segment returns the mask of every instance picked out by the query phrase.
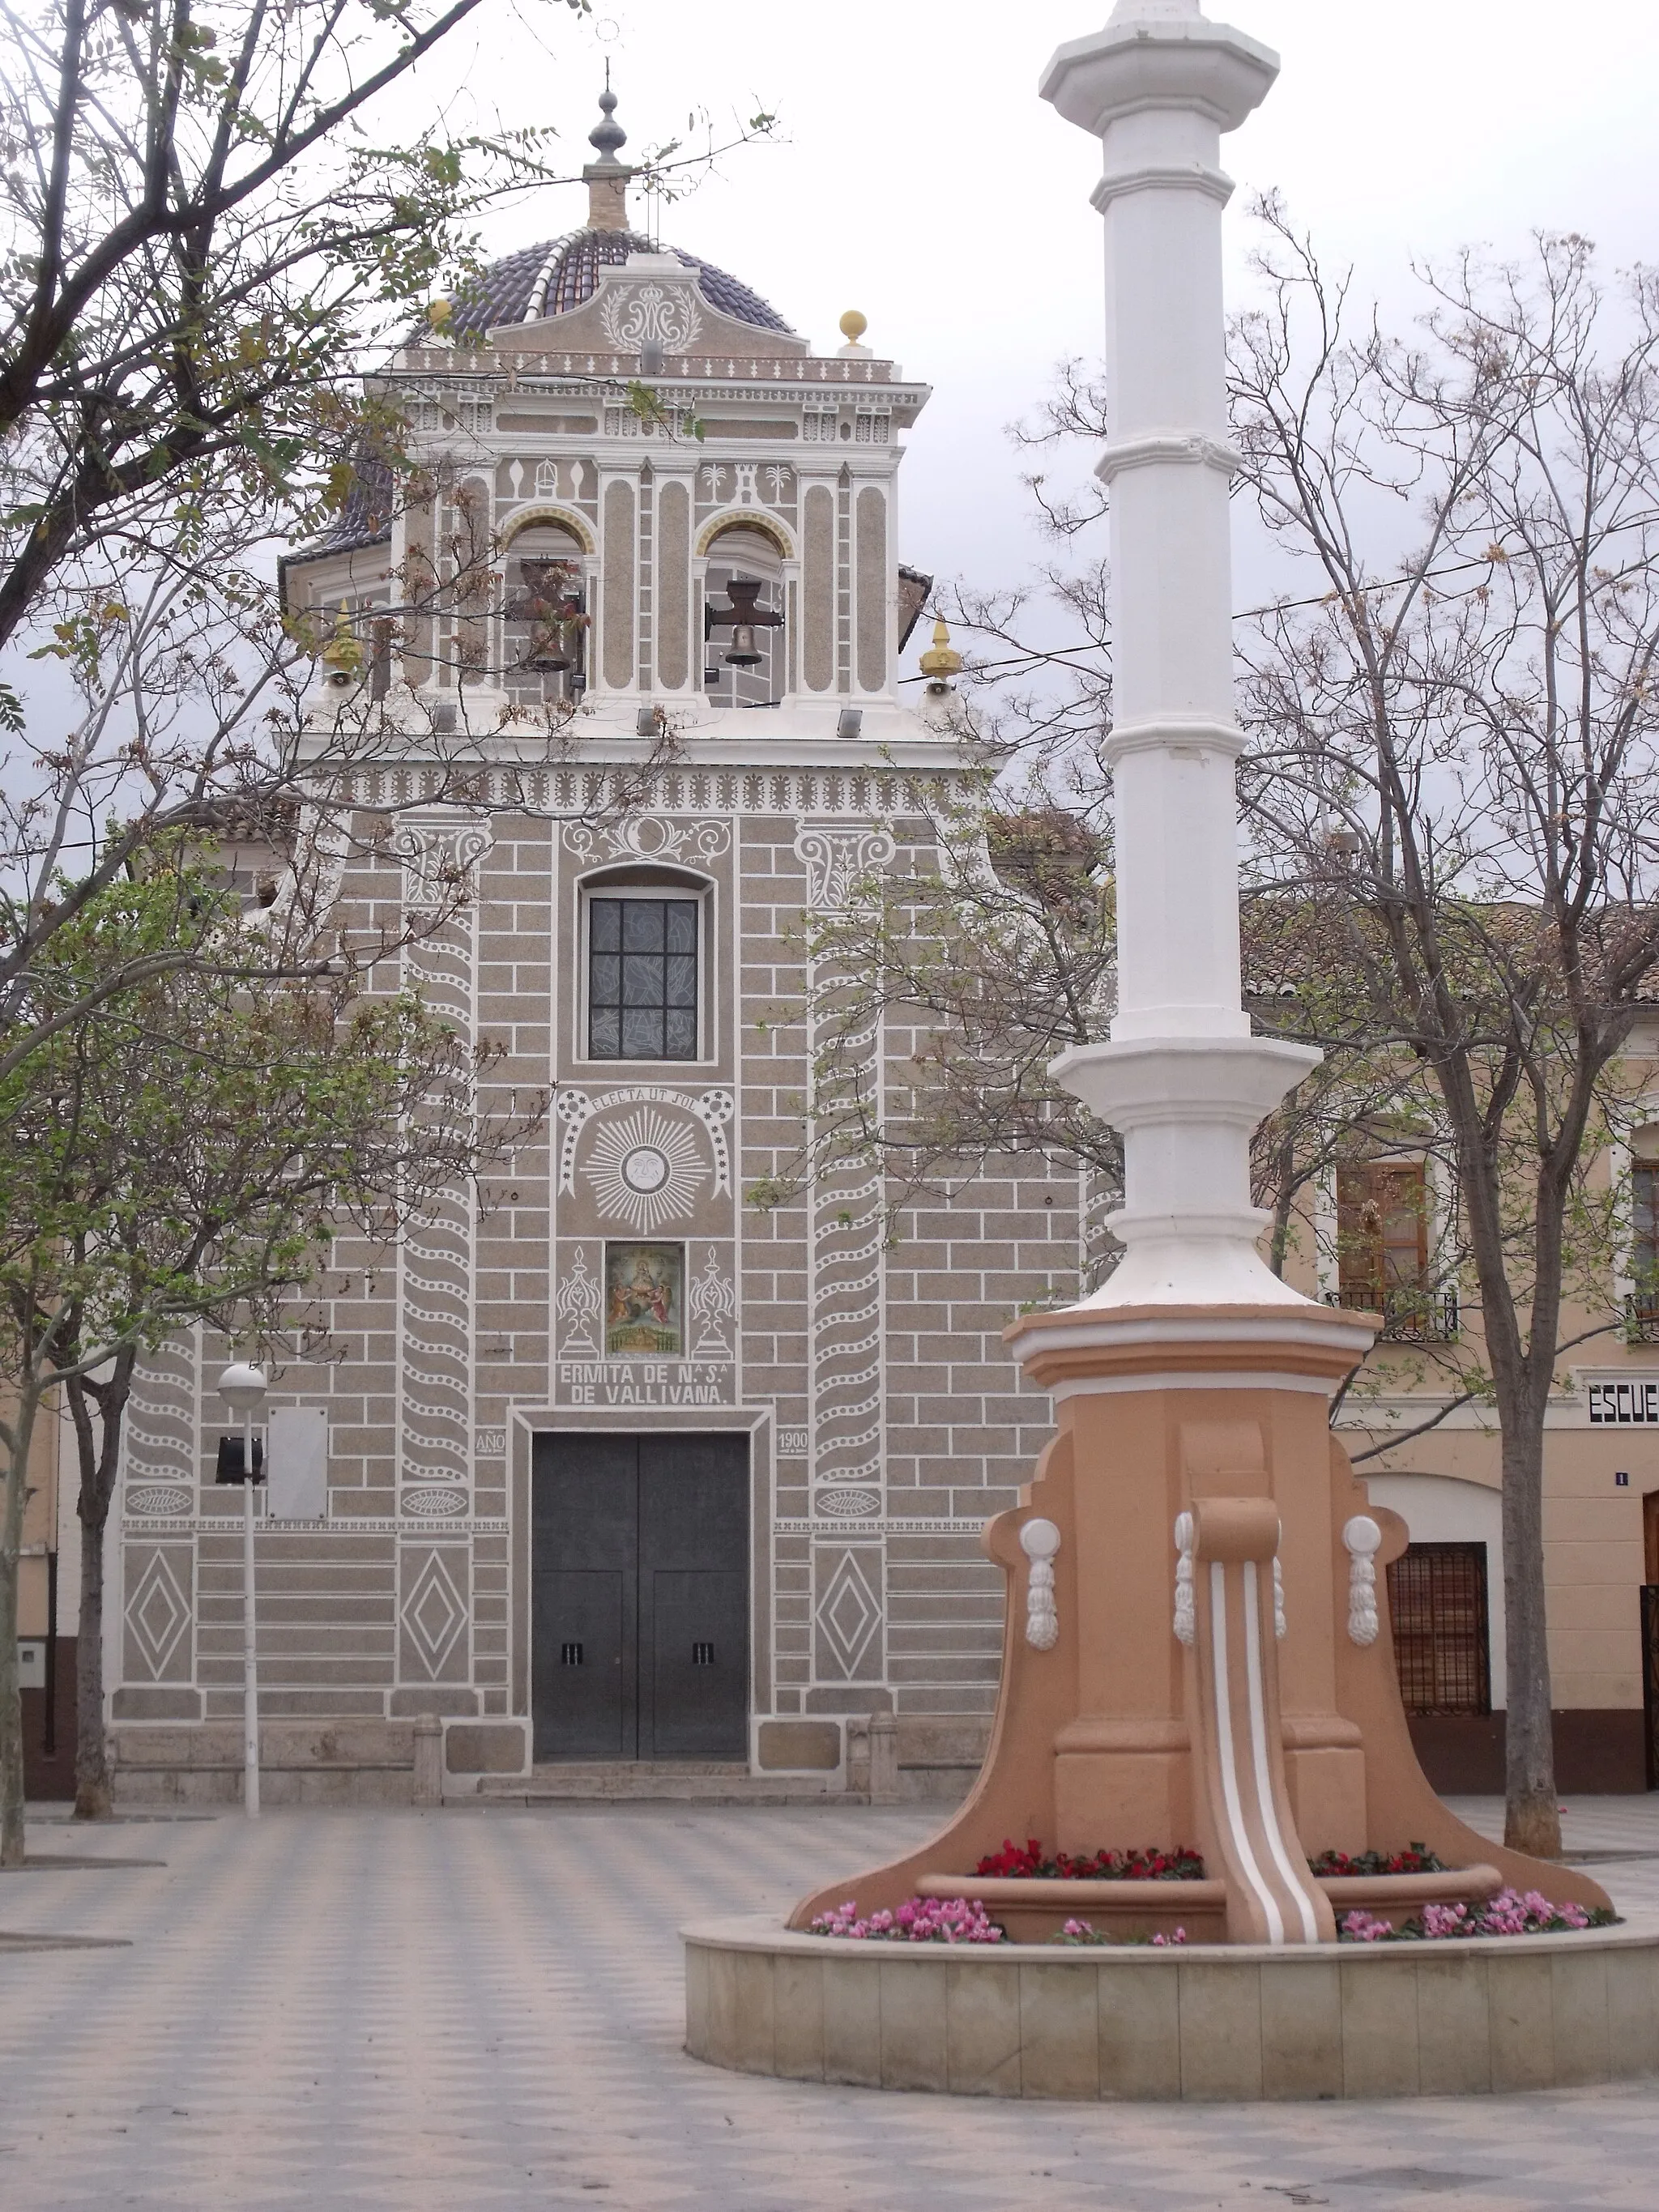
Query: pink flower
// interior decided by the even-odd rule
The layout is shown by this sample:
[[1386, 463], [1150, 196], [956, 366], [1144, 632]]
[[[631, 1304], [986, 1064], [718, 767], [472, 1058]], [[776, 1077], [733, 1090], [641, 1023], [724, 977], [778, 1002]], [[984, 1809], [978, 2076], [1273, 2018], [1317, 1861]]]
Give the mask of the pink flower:
[[810, 1932], [857, 1940], [988, 1943], [1005, 1941], [1002, 1929], [990, 1920], [979, 1902], [913, 1898], [904, 1901], [895, 1910], [882, 1910], [860, 1920], [854, 1900], [849, 1900], [837, 1911], [820, 1916], [811, 1923]]
[[1351, 1942], [1374, 1942], [1389, 1939], [1394, 1933], [1392, 1923], [1389, 1921], [1374, 1916], [1362, 1910], [1356, 1910], [1346, 1915], [1340, 1924], [1340, 1936]]
[[1429, 1905], [1422, 1915], [1424, 1936], [1427, 1938], [1449, 1938], [1468, 1934], [1468, 1907], [1464, 1904]]

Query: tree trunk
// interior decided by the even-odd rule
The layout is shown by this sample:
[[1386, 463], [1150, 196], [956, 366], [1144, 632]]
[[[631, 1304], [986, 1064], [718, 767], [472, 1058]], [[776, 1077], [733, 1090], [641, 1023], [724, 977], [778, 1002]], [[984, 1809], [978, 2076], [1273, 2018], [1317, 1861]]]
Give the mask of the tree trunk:
[[39, 1397], [31, 1382], [26, 1382], [12, 1419], [12, 1443], [5, 1468], [3, 1500], [0, 1507], [0, 1869], [21, 1867], [25, 1851], [23, 1740], [18, 1671], [19, 1575], [27, 1472]]
[[1506, 1623], [1506, 1845], [1535, 1856], [1559, 1857], [1561, 1837], [1553, 1758], [1542, 1527], [1544, 1433], [1542, 1406], [1504, 1407], [1500, 1389], [1502, 1519]]
[[1480, 1294], [1486, 1346], [1500, 1431], [1501, 1517], [1506, 1617], [1505, 1844], [1539, 1858], [1559, 1857], [1562, 1844], [1554, 1767], [1542, 1520], [1545, 1426], [1559, 1334], [1561, 1232], [1565, 1200], [1559, 1191], [1540, 1191], [1534, 1210], [1533, 1303], [1524, 1347], [1510, 1294], [1503, 1236], [1502, 1170], [1482, 1139], [1471, 1088], [1442, 1073], [1443, 1095], [1459, 1146], [1459, 1164]]
[[77, 1648], [75, 1784], [75, 1818], [85, 1820], [107, 1818], [112, 1809], [104, 1723], [102, 1647], [104, 1583], [103, 1523], [94, 1530], [82, 1522]]
[[[66, 1385], [76, 1437], [80, 1480], [76, 1514], [82, 1527], [80, 1600], [78, 1629], [75, 1818], [89, 1820], [110, 1817], [113, 1808], [104, 1715], [103, 1623], [106, 1532], [118, 1466], [121, 1434], [135, 1356], [125, 1351], [118, 1356], [112, 1376], [100, 1384], [79, 1377]], [[94, 1403], [100, 1421], [95, 1433], [93, 1417]]]
[[[1273, 1274], [1283, 1279], [1292, 1220], [1298, 1188], [1296, 1177], [1296, 1134], [1294, 1123], [1286, 1131], [1276, 1151], [1276, 1187], [1273, 1198], [1273, 1215], [1268, 1260]], [[1292, 1105], [1297, 1094], [1293, 1091], [1285, 1103], [1286, 1111]]]

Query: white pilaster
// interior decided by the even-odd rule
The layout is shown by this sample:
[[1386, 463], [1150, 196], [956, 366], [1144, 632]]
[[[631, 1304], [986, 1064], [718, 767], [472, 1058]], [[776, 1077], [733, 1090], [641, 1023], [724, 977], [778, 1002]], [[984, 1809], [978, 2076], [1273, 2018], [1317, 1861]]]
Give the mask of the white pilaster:
[[1243, 744], [1233, 717], [1229, 484], [1236, 458], [1227, 442], [1220, 217], [1232, 186], [1219, 167], [1220, 133], [1241, 125], [1272, 85], [1278, 58], [1236, 30], [1206, 20], [1196, 0], [1121, 0], [1104, 30], [1060, 47], [1042, 76], [1042, 96], [1103, 142], [1103, 174], [1092, 198], [1105, 219], [1109, 440], [1097, 471], [1109, 487], [1115, 721], [1104, 750], [1115, 779], [1119, 943], [1118, 1006], [1109, 1042], [1069, 1049], [1053, 1064], [1054, 1074], [1125, 1136], [1127, 1203], [1112, 1224], [1128, 1250], [1091, 1305], [1303, 1301], [1270, 1273], [1255, 1249], [1265, 1217], [1249, 1203], [1249, 1140], [1257, 1121], [1320, 1058], [1311, 1048], [1253, 1037], [1241, 1004], [1234, 764]]

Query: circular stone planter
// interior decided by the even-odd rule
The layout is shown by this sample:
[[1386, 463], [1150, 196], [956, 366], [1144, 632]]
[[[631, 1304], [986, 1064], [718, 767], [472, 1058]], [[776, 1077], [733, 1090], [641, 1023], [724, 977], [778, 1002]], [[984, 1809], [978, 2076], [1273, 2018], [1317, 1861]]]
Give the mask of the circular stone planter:
[[1612, 1929], [1540, 1936], [1368, 1946], [1133, 1948], [908, 1945], [824, 1938], [787, 1931], [759, 1915], [700, 1923], [682, 1930], [686, 1948], [688, 2051], [712, 2064], [788, 2079], [1013, 2098], [1253, 2101], [1500, 2093], [1593, 2085], [1659, 2076], [1659, 1914]]

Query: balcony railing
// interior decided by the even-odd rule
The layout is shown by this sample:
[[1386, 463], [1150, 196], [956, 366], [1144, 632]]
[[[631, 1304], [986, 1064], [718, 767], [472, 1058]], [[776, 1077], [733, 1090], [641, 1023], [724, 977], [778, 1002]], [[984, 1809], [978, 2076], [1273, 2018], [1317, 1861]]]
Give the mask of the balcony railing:
[[1325, 1303], [1348, 1310], [1382, 1313], [1381, 1339], [1392, 1342], [1443, 1343], [1456, 1340], [1460, 1325], [1458, 1300], [1455, 1291], [1433, 1291], [1398, 1285], [1382, 1289], [1371, 1287], [1327, 1291]]
[[1626, 1299], [1625, 1334], [1627, 1341], [1637, 1343], [1659, 1343], [1659, 1298], [1650, 1292], [1628, 1294]]

